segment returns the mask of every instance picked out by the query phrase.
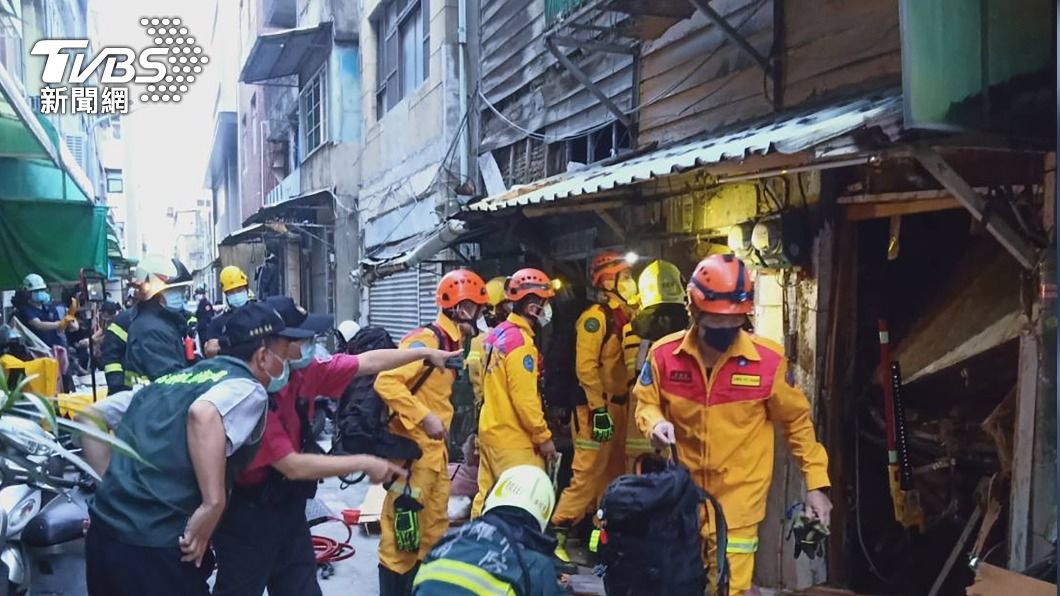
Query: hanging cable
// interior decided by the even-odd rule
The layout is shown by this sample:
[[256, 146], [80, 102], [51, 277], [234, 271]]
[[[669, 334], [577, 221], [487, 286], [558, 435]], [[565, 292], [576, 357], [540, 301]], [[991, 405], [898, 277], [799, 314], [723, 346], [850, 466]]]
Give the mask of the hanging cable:
[[893, 585], [893, 581], [886, 578], [881, 574], [873, 561], [865, 544], [862, 528], [861, 513], [860, 470], [860, 414], [855, 411], [854, 440], [855, 459], [854, 463], [855, 479], [855, 503], [854, 501], [856, 533], [859, 545], [871, 572], [877, 579], [886, 584]]

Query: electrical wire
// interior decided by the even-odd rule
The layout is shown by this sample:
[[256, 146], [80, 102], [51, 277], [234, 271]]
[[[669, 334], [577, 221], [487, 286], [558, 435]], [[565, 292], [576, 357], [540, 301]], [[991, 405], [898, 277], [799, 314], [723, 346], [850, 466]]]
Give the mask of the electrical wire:
[[335, 517], [330, 517], [325, 520], [343, 524], [347, 531], [347, 536], [345, 540], [341, 541], [324, 536], [312, 535], [312, 542], [317, 566], [325, 565], [352, 558], [356, 553], [356, 549], [350, 544], [353, 534], [353, 528], [343, 520]]
[[[552, 136], [536, 132], [523, 127], [506, 117], [480, 90], [477, 97], [501, 120], [510, 127], [517, 131], [522, 133], [531, 138], [548, 143], [560, 142], [577, 138], [596, 131], [611, 125], [611, 121], [568, 134], [561, 136]], [[626, 114], [636, 113], [636, 109], [629, 112], [622, 112]]]
[[[379, 244], [379, 248], [373, 253], [367, 256], [371, 257], [379, 252], [387, 243], [397, 230], [401, 228], [421, 199], [429, 195], [440, 178], [442, 172], [446, 169], [445, 165], [451, 156], [456, 146], [458, 141], [465, 132], [465, 125], [474, 106], [474, 101], [469, 103], [458, 126], [458, 132], [452, 139], [446, 152], [441, 159], [433, 177], [423, 192], [417, 195], [413, 188], [409, 187], [413, 194], [413, 201], [407, 208], [405, 213]], [[475, 93], [481, 94], [477, 87]], [[407, 177], [403, 182], [408, 185]]]

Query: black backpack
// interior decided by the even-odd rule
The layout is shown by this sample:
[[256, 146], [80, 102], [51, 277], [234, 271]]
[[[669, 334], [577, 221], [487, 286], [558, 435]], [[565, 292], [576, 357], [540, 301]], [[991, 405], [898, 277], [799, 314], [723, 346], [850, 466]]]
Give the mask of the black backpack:
[[679, 465], [669, 465], [663, 470], [651, 473], [621, 476], [609, 485], [604, 494], [600, 506], [605, 533], [600, 542], [600, 554], [606, 569], [603, 579], [608, 596], [639, 596], [645, 594], [662, 594], [678, 596], [705, 594], [708, 579], [701, 556], [702, 550], [700, 535], [700, 504], [708, 499], [714, 508], [717, 520], [719, 585], [718, 595], [726, 596], [728, 592], [727, 543], [724, 515], [719, 504], [695, 485], [687, 469]]
[[[420, 458], [422, 452], [415, 442], [407, 438], [393, 435], [388, 428], [388, 424], [395, 414], [391, 414], [387, 406], [374, 389], [375, 375], [355, 378], [342, 396], [336, 416], [336, 428], [331, 453], [340, 455], [353, 454], [367, 454], [394, 460], [411, 460]], [[392, 349], [396, 346], [388, 332], [381, 327], [371, 326], [362, 329], [352, 338], [347, 347], [347, 353], [358, 354], [375, 349]], [[410, 390], [414, 395], [434, 371], [434, 366], [428, 363]], [[450, 343], [436, 326], [430, 324], [430, 328], [439, 339], [439, 345], [446, 346]]]
[[[544, 350], [542, 371], [543, 375], [542, 398], [546, 407], [562, 410], [569, 413], [577, 406], [587, 404], [585, 393], [578, 380], [576, 370], [577, 321], [582, 314], [595, 303], [588, 299], [584, 288], [578, 287], [566, 291], [551, 301], [553, 314], [549, 329], [549, 338]], [[604, 343], [616, 332], [611, 314], [606, 312]]]

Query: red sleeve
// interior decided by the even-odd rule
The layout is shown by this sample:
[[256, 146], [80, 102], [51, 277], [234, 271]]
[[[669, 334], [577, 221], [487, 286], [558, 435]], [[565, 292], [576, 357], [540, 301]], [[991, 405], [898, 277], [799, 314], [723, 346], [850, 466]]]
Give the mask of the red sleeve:
[[238, 483], [242, 485], [253, 485], [264, 481], [267, 475], [267, 469], [274, 463], [297, 451], [289, 435], [285, 432], [282, 420], [277, 411], [271, 410], [267, 413], [266, 424], [259, 448], [252, 462], [239, 477]]
[[301, 392], [302, 396], [323, 396], [339, 400], [346, 389], [355, 377], [359, 369], [359, 361], [356, 355], [339, 354], [326, 361], [314, 361], [303, 371], [303, 388]]

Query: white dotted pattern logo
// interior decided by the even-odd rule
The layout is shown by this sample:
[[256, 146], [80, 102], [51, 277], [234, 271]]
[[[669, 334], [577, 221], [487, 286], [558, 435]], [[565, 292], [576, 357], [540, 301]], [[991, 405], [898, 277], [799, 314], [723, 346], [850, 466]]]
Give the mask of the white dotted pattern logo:
[[139, 22], [153, 42], [153, 46], [166, 49], [168, 54], [166, 60], [169, 69], [161, 82], [147, 85], [144, 92], [138, 98], [144, 102], [179, 102], [201, 73], [209, 58], [180, 18], [158, 17], [144, 17]]

